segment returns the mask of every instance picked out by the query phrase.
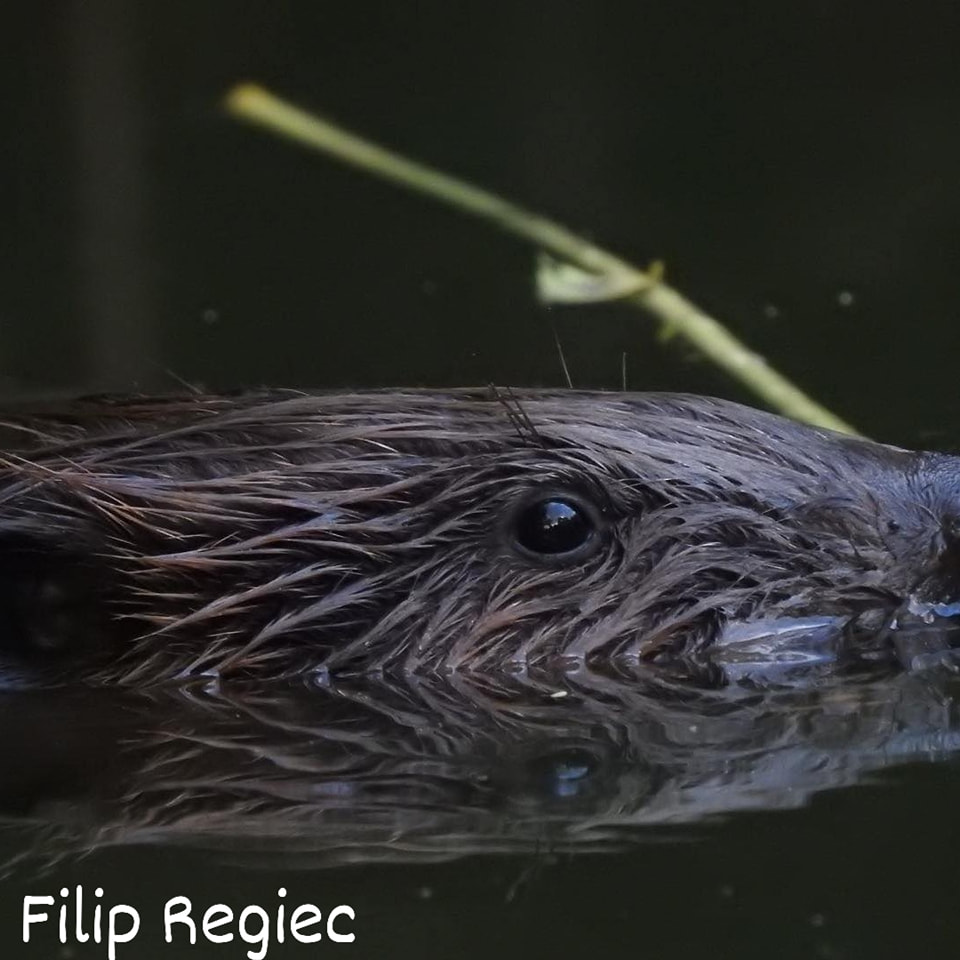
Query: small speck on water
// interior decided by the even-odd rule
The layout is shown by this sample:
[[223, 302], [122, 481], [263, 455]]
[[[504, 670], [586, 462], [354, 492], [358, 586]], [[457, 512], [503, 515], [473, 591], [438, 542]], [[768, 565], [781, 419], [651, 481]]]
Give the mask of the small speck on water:
[[213, 308], [207, 308], [202, 311], [201, 316], [202, 322], [208, 326], [212, 326], [216, 324], [220, 321], [221, 317], [220, 310]]
[[429, 900], [433, 898], [434, 894], [434, 889], [429, 886], [422, 886], [417, 891], [418, 898], [422, 900]]
[[821, 928], [826, 924], [826, 919], [824, 915], [820, 913], [812, 914], [809, 919], [810, 925], [816, 928]]
[[856, 299], [854, 293], [849, 290], [841, 290], [837, 295], [837, 303], [840, 307], [847, 308], [854, 306]]
[[569, 694], [569, 692], [565, 690], [558, 690], [551, 693], [550, 696], [553, 699], [561, 699], [567, 697]]
[[438, 290], [438, 284], [432, 280], [424, 280], [421, 285], [421, 290], [424, 295], [429, 296], [435, 295]]
[[765, 303], [762, 308], [763, 317], [769, 320], [776, 320], [780, 318], [781, 314], [780, 308], [771, 303]]
[[724, 899], [732, 899], [735, 894], [735, 890], [733, 886], [728, 884], [725, 884], [719, 888], [719, 895]]

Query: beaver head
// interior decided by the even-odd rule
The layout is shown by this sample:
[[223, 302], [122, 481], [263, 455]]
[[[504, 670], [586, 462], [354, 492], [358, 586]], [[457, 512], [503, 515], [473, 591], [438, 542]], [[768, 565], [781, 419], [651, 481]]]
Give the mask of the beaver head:
[[729, 624], [778, 621], [821, 615], [877, 626], [909, 600], [950, 603], [960, 596], [960, 475], [954, 457], [914, 453], [817, 430], [729, 402], [683, 395], [525, 391], [505, 394], [491, 389], [324, 394], [276, 393], [238, 396], [79, 401], [66, 409], [18, 411], [3, 418], [0, 482], [0, 609], [5, 610], [4, 650], [25, 661], [58, 663], [72, 676], [136, 684], [207, 672], [276, 676], [308, 670], [482, 670], [570, 662], [676, 662], [717, 648]]

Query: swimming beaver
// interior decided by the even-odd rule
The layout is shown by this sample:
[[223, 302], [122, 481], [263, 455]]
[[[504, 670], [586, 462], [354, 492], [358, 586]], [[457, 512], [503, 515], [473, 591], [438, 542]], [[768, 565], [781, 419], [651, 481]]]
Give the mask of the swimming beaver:
[[724, 647], [741, 623], [777, 641], [779, 624], [853, 622], [873, 631], [910, 602], [952, 604], [960, 595], [960, 459], [938, 454], [910, 452], [807, 427], [730, 402], [685, 395], [532, 391], [508, 393], [493, 389], [91, 399], [60, 409], [11, 411], [0, 423], [0, 604], [5, 629], [0, 642], [10, 665], [57, 670], [68, 677], [138, 685], [200, 674], [272, 677], [317, 670], [478, 671], [569, 663], [678, 665]]

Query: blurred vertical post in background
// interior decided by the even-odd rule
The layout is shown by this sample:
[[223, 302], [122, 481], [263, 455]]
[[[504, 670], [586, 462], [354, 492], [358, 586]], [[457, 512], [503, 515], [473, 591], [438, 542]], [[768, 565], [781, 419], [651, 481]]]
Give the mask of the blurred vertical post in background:
[[76, 262], [78, 320], [83, 324], [86, 380], [100, 389], [129, 390], [156, 371], [159, 360], [157, 314], [151, 251], [151, 226], [145, 151], [145, 123], [151, 113], [141, 101], [140, 50], [142, 39], [137, 34], [138, 5], [124, 0], [74, 0], [68, 26], [72, 71], [70, 92], [76, 139], [77, 239]]

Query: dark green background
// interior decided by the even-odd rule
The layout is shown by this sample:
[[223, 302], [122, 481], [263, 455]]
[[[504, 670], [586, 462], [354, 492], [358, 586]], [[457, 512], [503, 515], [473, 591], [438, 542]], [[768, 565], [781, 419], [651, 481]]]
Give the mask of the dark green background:
[[[960, 38], [955, 5], [851, 2], [411, 2], [136, 2], [5, 4], [0, 65], [0, 386], [7, 396], [81, 390], [171, 389], [179, 378], [208, 385], [562, 384], [550, 323], [555, 321], [576, 385], [619, 387], [621, 352], [628, 352], [629, 386], [744, 395], [681, 348], [662, 349], [641, 317], [622, 306], [541, 311], [531, 297], [532, 252], [485, 227], [227, 121], [217, 100], [234, 81], [253, 78], [368, 135], [555, 216], [639, 263], [663, 257], [672, 282], [723, 320], [821, 400], [877, 438], [947, 448], [957, 440], [960, 271]], [[896, 785], [827, 796], [806, 811], [735, 818], [693, 843], [656, 845], [619, 857], [577, 859], [537, 869], [509, 904], [505, 895], [531, 864], [506, 860], [411, 868], [361, 868], [318, 874], [246, 873], [191, 855], [152, 851], [97, 855], [29, 887], [36, 893], [69, 881], [107, 885], [148, 909], [181, 892], [208, 900], [270, 903], [280, 881], [298, 898], [355, 903], [362, 942], [353, 955], [426, 957], [575, 955], [816, 957], [953, 956], [960, 931], [953, 860], [960, 779], [950, 766], [910, 770]], [[2, 955], [18, 956], [20, 886], [8, 880], [2, 895]], [[145, 931], [127, 957], [174, 955]], [[237, 944], [208, 951], [210, 956], [243, 956]]]
[[[1, 176], [5, 211], [0, 224], [0, 372], [9, 391], [171, 387], [162, 370], [213, 386], [273, 384], [560, 383], [560, 372], [547, 319], [530, 297], [531, 251], [481, 225], [226, 121], [217, 100], [236, 79], [256, 79], [381, 141], [522, 200], [638, 261], [665, 258], [671, 279], [828, 403], [874, 435], [908, 441], [922, 432], [949, 433], [960, 408], [951, 362], [960, 342], [957, 320], [960, 189], [960, 62], [955, 8], [951, 4], [530, 2], [232, 3], [91, 1], [10, 6], [4, 11]], [[556, 319], [576, 384], [618, 386], [621, 351], [627, 351], [631, 386], [737, 393], [725, 380], [656, 345], [647, 327], [625, 308], [558, 311]], [[840, 306], [840, 292], [853, 292], [853, 307]]]

